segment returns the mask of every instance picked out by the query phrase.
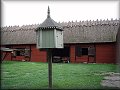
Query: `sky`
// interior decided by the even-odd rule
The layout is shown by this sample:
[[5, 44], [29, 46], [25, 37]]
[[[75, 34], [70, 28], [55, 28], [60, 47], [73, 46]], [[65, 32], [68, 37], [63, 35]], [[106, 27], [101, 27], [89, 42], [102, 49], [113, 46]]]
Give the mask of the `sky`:
[[104, 20], [108, 19], [110, 20], [111, 18], [115, 19], [119, 19], [119, 0], [107, 1], [52, 1], [37, 1], [39, 0], [33, 1], [16, 1], [2, 0], [2, 27], [6, 26], [10, 26], [19, 25], [19, 26], [26, 25], [39, 24], [43, 22], [46, 19], [47, 15], [47, 11], [48, 5], [50, 8], [50, 14], [51, 18], [57, 22], [61, 22], [78, 21], [95, 20], [106, 19]]

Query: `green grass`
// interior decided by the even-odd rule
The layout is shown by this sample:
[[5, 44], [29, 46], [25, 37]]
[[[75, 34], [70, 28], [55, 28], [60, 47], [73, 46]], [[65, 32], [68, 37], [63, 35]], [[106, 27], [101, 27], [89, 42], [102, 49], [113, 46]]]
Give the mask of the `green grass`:
[[[105, 73], [110, 72], [116, 72], [116, 69], [117, 65], [109, 64], [77, 64], [53, 63], [53, 88], [58, 89], [75, 89], [96, 89], [103, 88], [100, 84], [100, 83], [103, 78]], [[33, 62], [26, 62], [8, 61], [4, 61], [2, 62], [1, 71], [1, 88], [4, 89], [47, 89], [48, 87], [48, 65], [47, 63]]]

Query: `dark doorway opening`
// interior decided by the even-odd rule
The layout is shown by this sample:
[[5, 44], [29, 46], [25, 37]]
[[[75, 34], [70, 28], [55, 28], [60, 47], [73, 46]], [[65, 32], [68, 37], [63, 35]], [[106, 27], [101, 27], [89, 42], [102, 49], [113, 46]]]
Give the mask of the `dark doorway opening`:
[[53, 52], [52, 57], [53, 55], [53, 62], [62, 62], [69, 63], [70, 61], [70, 57], [69, 59], [70, 55], [70, 47], [66, 47], [66, 46], [62, 49], [54, 49]]

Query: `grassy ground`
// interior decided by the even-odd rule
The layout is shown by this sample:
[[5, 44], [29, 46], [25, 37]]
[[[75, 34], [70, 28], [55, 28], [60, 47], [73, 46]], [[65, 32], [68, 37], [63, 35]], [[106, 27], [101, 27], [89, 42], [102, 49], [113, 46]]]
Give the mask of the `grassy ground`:
[[[60, 88], [66, 89], [64, 88], [71, 89], [94, 89], [103, 88], [100, 84], [100, 83], [103, 78], [105, 73], [110, 72], [116, 72], [116, 65], [110, 64], [76, 64], [54, 63], [53, 66], [53, 88], [58, 89], [62, 89]], [[47, 63], [27, 62], [6, 61], [5, 61], [2, 63], [1, 70], [1, 87], [4, 89], [41, 89], [47, 89], [48, 87], [48, 65]]]

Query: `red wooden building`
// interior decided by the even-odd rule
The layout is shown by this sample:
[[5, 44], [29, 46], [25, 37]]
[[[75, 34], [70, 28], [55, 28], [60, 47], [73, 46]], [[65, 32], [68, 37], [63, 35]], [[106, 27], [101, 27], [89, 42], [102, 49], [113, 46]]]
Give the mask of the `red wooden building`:
[[[64, 32], [64, 48], [62, 49], [54, 49], [52, 53], [53, 53], [53, 58], [60, 57], [61, 60], [65, 60], [66, 59], [70, 61], [72, 63], [84, 63], [82, 62], [91, 63], [118, 63], [120, 60], [120, 43], [119, 45], [120, 40], [119, 39], [120, 33], [118, 33], [118, 31], [120, 32], [119, 28], [118, 30], [120, 24], [120, 20], [99, 20], [101, 21], [95, 20], [97, 21], [89, 21], [71, 22], [65, 23], [67, 22], [59, 23], [62, 25]], [[35, 30], [38, 26], [39, 28], [39, 24], [31, 25], [16, 26], [2, 27], [1, 30], [1, 41], [2, 47], [7, 48], [9, 48], [13, 50], [12, 52], [8, 52], [2, 51], [2, 59], [7, 60], [14, 60], [38, 62], [47, 62], [47, 54], [45, 50], [41, 51], [36, 48], [36, 34]], [[118, 49], [119, 47], [119, 51]]]

